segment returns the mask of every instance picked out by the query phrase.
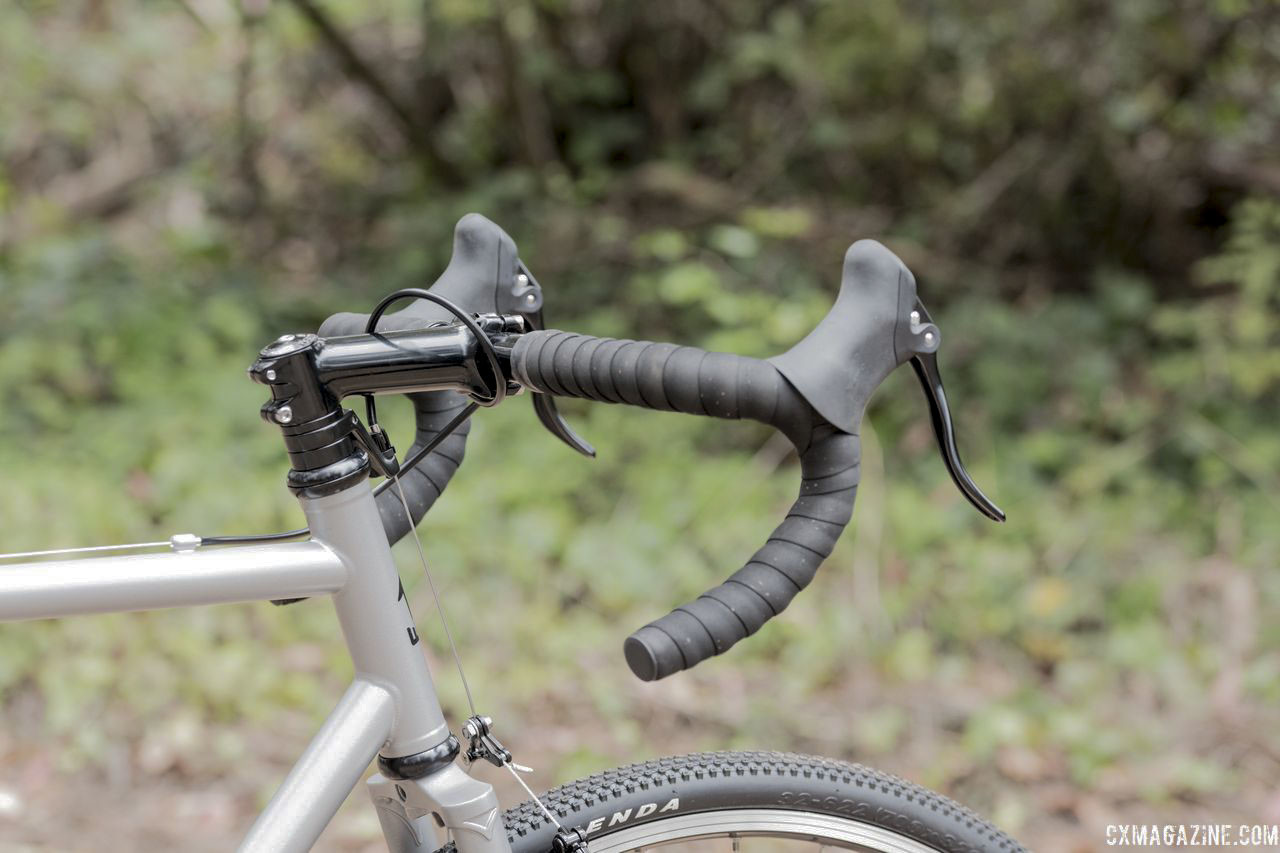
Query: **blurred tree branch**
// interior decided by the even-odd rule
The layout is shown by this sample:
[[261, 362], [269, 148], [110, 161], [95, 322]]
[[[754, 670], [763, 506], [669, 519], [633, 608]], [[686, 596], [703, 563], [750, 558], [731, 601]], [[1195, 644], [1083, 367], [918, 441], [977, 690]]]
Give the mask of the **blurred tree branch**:
[[407, 145], [427, 167], [433, 177], [450, 186], [459, 184], [459, 177], [453, 167], [443, 156], [434, 143], [428, 130], [406, 101], [402, 100], [392, 87], [362, 55], [351, 41], [344, 35], [325, 10], [313, 0], [289, 0], [314, 28], [327, 48], [337, 59], [350, 79], [364, 88], [398, 127]]
[[238, 151], [237, 158], [241, 178], [248, 192], [248, 213], [252, 214], [261, 208], [266, 191], [257, 160], [261, 142], [261, 136], [253, 122], [250, 103], [252, 97], [256, 67], [256, 37], [261, 19], [259, 10], [245, 4], [240, 13], [241, 52], [236, 71], [236, 116]]
[[[146, 120], [136, 118], [122, 123], [122, 141], [98, 155], [82, 168], [56, 177], [38, 191], [23, 197], [0, 218], [0, 249], [51, 229], [86, 220], [110, 218], [129, 210], [146, 181], [169, 172], [190, 155], [157, 139]], [[56, 213], [53, 217], [48, 216], [50, 209]]]
[[521, 66], [521, 48], [511, 30], [509, 10], [506, 3], [500, 0], [494, 25], [504, 86], [518, 121], [523, 152], [527, 162], [533, 167], [546, 167], [559, 162], [549, 111], [543, 92], [529, 81]]

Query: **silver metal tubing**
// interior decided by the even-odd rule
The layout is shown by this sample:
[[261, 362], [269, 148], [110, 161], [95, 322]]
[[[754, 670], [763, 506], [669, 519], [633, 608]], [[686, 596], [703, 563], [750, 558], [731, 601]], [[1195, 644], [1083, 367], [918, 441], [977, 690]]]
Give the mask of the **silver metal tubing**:
[[256, 821], [239, 849], [256, 853], [309, 850], [360, 778], [391, 730], [395, 712], [392, 696], [380, 686], [357, 679], [348, 689], [337, 706]]
[[332, 598], [358, 677], [380, 684], [392, 693], [396, 707], [396, 722], [383, 754], [389, 758], [415, 754], [441, 744], [449, 734], [408, 603], [403, 591], [374, 497], [367, 481], [363, 481], [335, 495], [299, 499], [315, 538], [335, 550], [348, 566], [349, 578], [343, 589]]
[[511, 847], [503, 821], [499, 801], [492, 785], [469, 775], [457, 762], [424, 778], [398, 783], [405, 793], [406, 814], [412, 820], [436, 813], [453, 836], [459, 853], [511, 853]]
[[0, 566], [0, 622], [75, 615], [323, 595], [340, 591], [348, 579], [348, 570], [337, 554], [318, 542], [304, 542], [169, 553], [62, 560]]
[[409, 817], [399, 792], [407, 790], [379, 773], [375, 773], [366, 782], [366, 787], [375, 807], [388, 849], [392, 853], [430, 853], [442, 847], [446, 840], [439, 831], [435, 822], [428, 813], [414, 819]]

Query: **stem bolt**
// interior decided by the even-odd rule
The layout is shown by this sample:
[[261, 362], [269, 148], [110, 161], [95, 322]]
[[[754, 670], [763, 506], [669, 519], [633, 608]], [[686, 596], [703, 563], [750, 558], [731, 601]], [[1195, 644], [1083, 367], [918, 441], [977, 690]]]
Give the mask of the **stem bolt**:
[[286, 405], [279, 408], [274, 414], [274, 420], [279, 424], [287, 424], [291, 422], [293, 418], [292, 408]]

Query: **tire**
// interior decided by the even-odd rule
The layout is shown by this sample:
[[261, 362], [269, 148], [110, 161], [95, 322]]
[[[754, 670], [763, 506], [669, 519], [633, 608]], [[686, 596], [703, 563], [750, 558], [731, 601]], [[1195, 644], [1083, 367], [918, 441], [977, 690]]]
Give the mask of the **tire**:
[[[721, 752], [669, 757], [607, 771], [557, 787], [540, 798], [564, 826], [585, 828], [591, 853], [613, 853], [716, 836], [732, 838], [734, 853], [739, 853], [739, 839], [762, 836], [813, 841], [822, 846], [887, 853], [996, 851], [1014, 853], [1025, 848], [966, 808], [942, 796], [892, 776], [858, 765], [834, 760], [774, 752]], [[507, 811], [504, 818], [513, 853], [543, 853], [551, 849], [555, 828], [535, 802], [529, 801]], [[451, 844], [439, 853], [453, 853]]]

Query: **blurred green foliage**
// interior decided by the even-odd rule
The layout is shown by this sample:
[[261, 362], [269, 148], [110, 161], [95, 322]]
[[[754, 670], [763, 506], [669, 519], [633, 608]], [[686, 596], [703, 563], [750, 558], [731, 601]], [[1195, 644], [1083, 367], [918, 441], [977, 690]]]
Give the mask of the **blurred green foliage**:
[[[285, 460], [243, 370], [261, 342], [432, 278], [446, 263], [456, 217], [477, 209], [507, 228], [544, 286], [552, 323], [603, 335], [659, 338], [765, 357], [796, 342], [830, 307], [844, 247], [861, 236], [881, 239], [908, 261], [946, 338], [942, 360], [969, 468], [1011, 516], [1001, 529], [983, 522], [955, 493], [938, 462], [914, 380], [895, 375], [874, 400], [864, 432], [864, 481], [853, 525], [811, 591], [758, 637], [671, 683], [636, 688], [617, 654], [623, 634], [737, 567], [791, 499], [793, 463], [766, 430], [600, 406], [565, 406], [601, 458], [579, 461], [541, 432], [522, 401], [480, 414], [464, 468], [422, 529], [486, 703], [507, 720], [578, 702], [596, 730], [546, 769], [572, 772], [663, 750], [635, 709], [677, 714], [698, 746], [774, 745], [860, 757], [946, 789], [1033, 833], [1046, 806], [1024, 782], [1060, 779], [1118, 803], [1229, 796], [1260, 803], [1280, 761], [1269, 738], [1280, 706], [1279, 435], [1274, 426], [1280, 379], [1280, 23], [1274, 3], [1206, 3], [747, 2], [607, 4], [578, 0], [411, 2], [75, 2], [23, 2], [0, 12], [0, 57], [9, 87], [0, 104], [0, 471], [0, 551], [295, 526], [301, 518], [282, 484]], [[280, 610], [244, 607], [7, 626], [0, 631], [0, 694], [22, 734], [55, 738], [69, 767], [164, 720], [223, 727], [226, 761], [242, 754], [237, 725], [268, 726], [284, 707], [318, 719], [348, 671], [331, 615], [317, 603]], [[438, 650], [424, 585], [406, 561], [416, 607]], [[800, 703], [833, 723], [820, 739], [796, 717]], [[441, 666], [441, 686], [456, 712], [462, 697]]]

